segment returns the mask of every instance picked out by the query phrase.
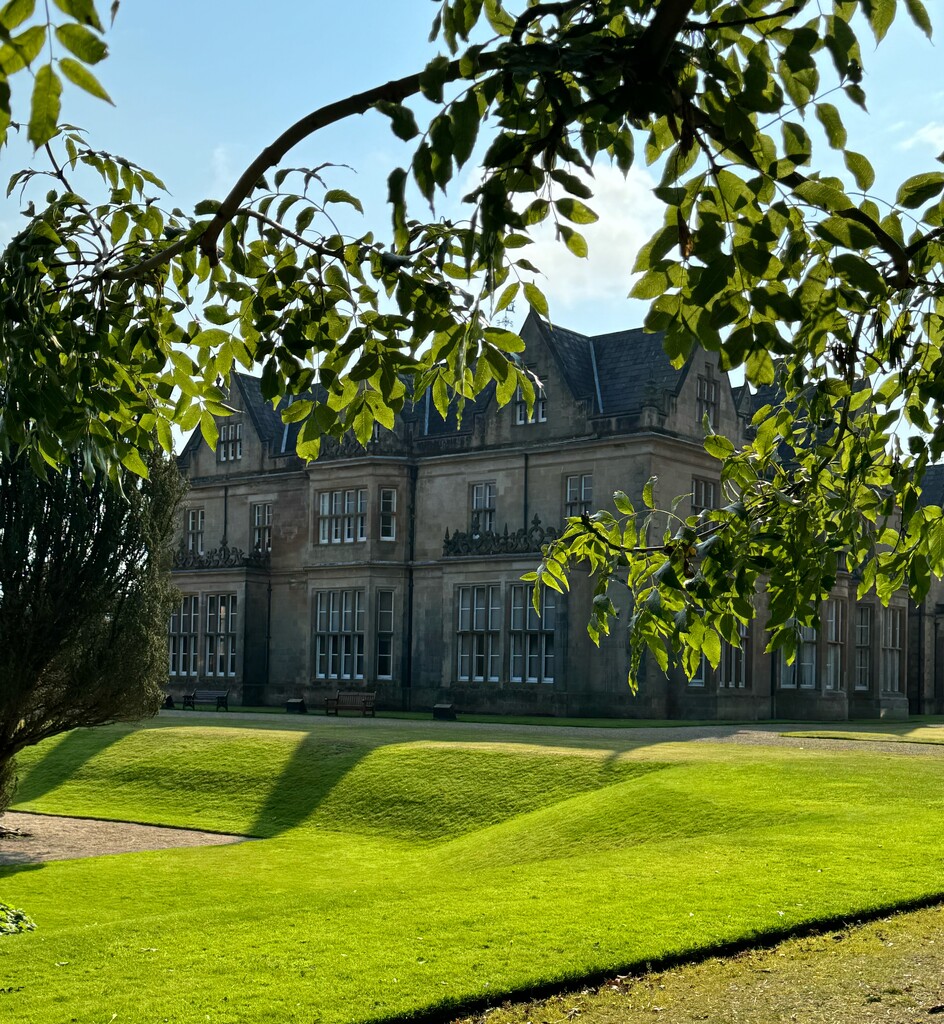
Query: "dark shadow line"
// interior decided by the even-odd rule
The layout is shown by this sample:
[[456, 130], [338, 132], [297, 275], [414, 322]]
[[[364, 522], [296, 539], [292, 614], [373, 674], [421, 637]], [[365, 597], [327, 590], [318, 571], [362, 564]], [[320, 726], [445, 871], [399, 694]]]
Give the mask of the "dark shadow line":
[[431, 1008], [375, 1017], [364, 1017], [352, 1024], [392, 1024], [408, 1020], [412, 1024], [451, 1024], [458, 1017], [484, 1013], [507, 1002], [527, 1002], [599, 988], [617, 976], [639, 978], [651, 973], [687, 965], [698, 965], [712, 958], [733, 956], [750, 950], [767, 951], [790, 939], [810, 937], [853, 926], [862, 925], [903, 913], [944, 905], [944, 892], [937, 893], [885, 905], [866, 911], [834, 915], [798, 925], [771, 929], [755, 935], [713, 944], [686, 952], [669, 954], [645, 960], [632, 961], [626, 964], [558, 981], [497, 991], [488, 995], [445, 1002]]
[[[204, 827], [197, 827], [186, 825], [169, 824], [158, 821], [144, 821], [136, 819], [117, 818], [84, 814], [72, 814], [57, 812], [41, 812], [15, 809], [14, 813], [31, 815], [37, 817], [46, 817], [67, 818], [71, 820], [133, 825], [149, 828], [157, 828], [187, 832], [203, 833], [230, 837], [240, 840], [253, 840], [259, 837], [246, 833], [237, 833]], [[174, 847], [174, 849], [183, 849], [187, 847]]]
[[273, 781], [265, 800], [248, 829], [248, 835], [261, 838], [274, 838], [301, 824], [309, 817], [342, 779], [378, 747], [374, 745], [351, 744], [348, 750], [342, 749], [348, 745], [309, 732], [296, 746], [279, 777]]
[[25, 775], [18, 783], [12, 799], [14, 805], [38, 799], [65, 783], [82, 767], [96, 756], [127, 735], [127, 731], [98, 727], [73, 729], [51, 750], [30, 766]]
[[0, 866], [0, 881], [19, 873], [26, 871], [40, 869], [44, 867], [47, 862], [39, 861], [32, 861], [20, 863], [7, 863]]

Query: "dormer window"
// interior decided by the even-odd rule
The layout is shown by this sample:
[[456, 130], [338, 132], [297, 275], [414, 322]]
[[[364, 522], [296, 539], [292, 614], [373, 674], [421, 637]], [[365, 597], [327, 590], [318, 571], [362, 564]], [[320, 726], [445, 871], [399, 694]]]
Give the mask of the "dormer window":
[[706, 416], [712, 430], [716, 429], [718, 424], [719, 400], [719, 380], [713, 376], [713, 371], [710, 364], [706, 364], [704, 375], [699, 375], [697, 379], [696, 402], [696, 418], [699, 423], [703, 423]]
[[217, 456], [220, 463], [237, 461], [242, 459], [242, 423], [237, 421], [225, 423], [220, 427], [220, 435], [217, 448]]
[[515, 425], [527, 425], [546, 422], [546, 397], [543, 389], [536, 385], [534, 401], [532, 410], [529, 414], [526, 400], [520, 386], [516, 389], [515, 408]]

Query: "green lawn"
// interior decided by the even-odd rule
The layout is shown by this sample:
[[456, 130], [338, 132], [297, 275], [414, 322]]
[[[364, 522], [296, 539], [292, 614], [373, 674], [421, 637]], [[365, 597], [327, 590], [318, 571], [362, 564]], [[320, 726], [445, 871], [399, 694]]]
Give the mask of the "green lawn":
[[852, 723], [847, 726], [785, 731], [782, 735], [800, 738], [922, 743], [927, 744], [944, 744], [944, 723], [939, 719], [915, 718], [905, 721], [888, 723], [864, 722]]
[[63, 736], [22, 758], [18, 808], [250, 833], [263, 841], [228, 846], [111, 856], [0, 871], [0, 899], [26, 909], [40, 926], [36, 932], [0, 940], [0, 1020], [15, 1022], [343, 1022], [393, 1018], [687, 953], [944, 892], [944, 760], [785, 748], [640, 741], [630, 733], [577, 737], [514, 728], [471, 730], [442, 723], [302, 721], [221, 722], [168, 717], [138, 728], [117, 726]]

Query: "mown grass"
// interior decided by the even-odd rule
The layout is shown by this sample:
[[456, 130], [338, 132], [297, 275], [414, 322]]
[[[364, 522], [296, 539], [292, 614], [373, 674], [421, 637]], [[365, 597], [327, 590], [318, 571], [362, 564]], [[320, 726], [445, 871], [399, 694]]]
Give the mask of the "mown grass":
[[[646, 719], [634, 718], [630, 719], [525, 715], [479, 714], [459, 712], [456, 720], [460, 722], [495, 725], [500, 724], [547, 727], [624, 729], [657, 728], [674, 728], [704, 725], [718, 725], [717, 720], [710, 720]], [[430, 711], [384, 711], [376, 711], [376, 717], [383, 718], [429, 722], [433, 719]], [[289, 715], [282, 706], [234, 706], [231, 710], [234, 712], [283, 716]], [[324, 716], [324, 708], [313, 704], [309, 711], [312, 716]], [[739, 723], [732, 721], [724, 723], [731, 726], [757, 724], [747, 721]], [[180, 717], [188, 713], [179, 709]], [[173, 711], [172, 715], [177, 716], [179, 711]]]
[[944, 724], [938, 720], [912, 719], [902, 722], [886, 723], [857, 723], [839, 728], [833, 727], [785, 731], [783, 735], [792, 737], [816, 739], [839, 739], [865, 741], [903, 742], [929, 744], [944, 744]]
[[365, 728], [330, 721], [229, 723], [168, 717], [146, 726], [79, 731], [53, 741], [23, 758], [18, 808], [241, 832], [264, 840], [234, 846], [153, 852], [61, 862], [0, 873], [3, 900], [27, 908], [40, 930], [0, 942], [0, 1019], [26, 1023], [125, 1021], [343, 1022], [402, 1017], [670, 957], [944, 891], [944, 762], [856, 751], [852, 754], [701, 743], [648, 743], [616, 732], [606, 738], [395, 721]]
[[705, 960], [635, 976], [615, 976], [598, 987], [510, 1005], [464, 1020], [467, 1024], [524, 1024], [529, 1021], [560, 1022], [579, 1020], [579, 1024], [649, 1024], [656, 1019], [679, 1024], [770, 1024], [773, 1020], [803, 1024], [871, 1024], [931, 1020], [944, 1011], [944, 907], [933, 907], [827, 932], [789, 939], [770, 948], [749, 950], [733, 956]]

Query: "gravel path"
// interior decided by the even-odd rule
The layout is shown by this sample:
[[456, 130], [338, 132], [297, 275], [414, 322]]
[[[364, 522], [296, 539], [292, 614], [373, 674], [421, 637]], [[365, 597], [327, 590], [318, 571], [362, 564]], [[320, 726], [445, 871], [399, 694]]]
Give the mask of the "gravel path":
[[[820, 739], [784, 736], [785, 732], [817, 731], [862, 733], [868, 726], [844, 722], [828, 723], [752, 723], [748, 725], [717, 725], [616, 728], [529, 725], [459, 721], [442, 724], [451, 731], [504, 733], [517, 737], [607, 739], [633, 745], [650, 745], [659, 743], [712, 742], [794, 747], [801, 749], [859, 752], [866, 750], [910, 756], [944, 757], [944, 725], [925, 727], [940, 729], [941, 743], [871, 740]], [[327, 717], [323, 715], [289, 716], [255, 712], [161, 711], [161, 718], [202, 719], [222, 724], [228, 721], [257, 721], [289, 728], [324, 726], [336, 729], [418, 730], [429, 735], [430, 725], [439, 725], [429, 720], [352, 716]]]
[[244, 841], [246, 837], [167, 827], [9, 811], [0, 818], [0, 828], [15, 830], [22, 834], [0, 834], [0, 866], [34, 864], [52, 860], [61, 860], [140, 851], [212, 845], [225, 845]]

